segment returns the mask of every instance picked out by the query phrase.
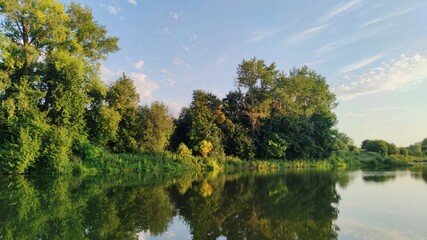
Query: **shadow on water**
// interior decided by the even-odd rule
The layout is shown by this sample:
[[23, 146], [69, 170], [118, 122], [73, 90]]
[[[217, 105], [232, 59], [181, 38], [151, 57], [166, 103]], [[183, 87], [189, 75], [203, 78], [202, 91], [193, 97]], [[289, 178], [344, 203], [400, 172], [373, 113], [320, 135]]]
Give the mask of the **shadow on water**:
[[345, 186], [350, 182], [346, 173], [324, 171], [307, 171], [265, 172], [256, 172], [240, 174], [230, 174], [188, 175], [178, 178], [170, 178], [162, 176], [145, 176], [128, 174], [123, 176], [105, 175], [82, 177], [61, 176], [57, 177], [39, 177], [27, 178], [23, 176], [0, 178], [0, 213], [0, 239], [129, 239], [136, 238], [139, 232], [147, 232], [154, 236], [166, 232], [174, 217], [178, 215], [186, 222], [193, 239], [215, 239], [222, 236], [232, 239], [335, 239], [339, 230], [334, 223], [338, 215], [337, 205], [340, 199], [336, 189], [337, 184]]

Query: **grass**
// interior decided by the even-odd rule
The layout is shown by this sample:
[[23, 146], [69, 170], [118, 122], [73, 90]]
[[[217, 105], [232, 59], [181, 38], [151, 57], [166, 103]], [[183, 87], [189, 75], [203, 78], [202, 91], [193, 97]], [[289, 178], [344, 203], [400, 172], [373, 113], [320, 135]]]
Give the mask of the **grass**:
[[190, 172], [210, 172], [223, 171], [246, 170], [293, 169], [310, 168], [323, 169], [342, 168], [352, 169], [361, 167], [364, 168], [390, 168], [411, 166], [410, 162], [426, 160], [421, 158], [410, 156], [402, 156], [398, 155], [386, 156], [376, 153], [362, 151], [358, 152], [340, 151], [335, 151], [329, 158], [322, 160], [308, 160], [304, 159], [294, 160], [272, 159], [274, 160], [242, 160], [238, 158], [229, 156], [213, 157], [208, 157], [184, 156], [169, 152], [161, 153], [122, 153], [118, 154], [112, 153], [102, 147], [93, 145], [87, 142], [82, 142], [73, 152], [71, 168], [73, 173], [78, 174], [117, 173], [137, 172], [146, 173], [155, 173], [181, 175]]

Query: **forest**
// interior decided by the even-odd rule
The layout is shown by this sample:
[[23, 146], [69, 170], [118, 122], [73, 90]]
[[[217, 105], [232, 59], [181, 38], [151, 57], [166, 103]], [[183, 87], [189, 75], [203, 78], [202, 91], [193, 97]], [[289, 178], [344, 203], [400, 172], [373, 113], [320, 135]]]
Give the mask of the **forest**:
[[[54, 0], [36, 1], [1, 0], [0, 5], [1, 23], [0, 38], [0, 172], [20, 174], [36, 171], [65, 172], [74, 166], [85, 164], [102, 168], [109, 164], [120, 165], [130, 157], [140, 167], [143, 158], [155, 159], [190, 159], [203, 162], [205, 158], [220, 159], [238, 159], [242, 161], [257, 159], [302, 160], [318, 161], [337, 157], [337, 151], [359, 154], [359, 150], [349, 137], [337, 130], [337, 118], [333, 110], [338, 104], [324, 77], [307, 67], [294, 68], [287, 74], [275, 65], [256, 58], [244, 60], [237, 66], [235, 81], [236, 89], [230, 91], [223, 100], [204, 90], [194, 90], [191, 103], [175, 120], [164, 103], [154, 102], [149, 105], [140, 105], [140, 98], [133, 82], [125, 73], [109, 86], [100, 77], [100, 61], [106, 59], [109, 54], [119, 51], [118, 38], [108, 35], [106, 28], [94, 20], [90, 9], [75, 3], [65, 5]], [[394, 144], [378, 140], [365, 140], [362, 145], [362, 152], [375, 152], [382, 156], [425, 156], [427, 149], [427, 138], [421, 142], [399, 150]]]

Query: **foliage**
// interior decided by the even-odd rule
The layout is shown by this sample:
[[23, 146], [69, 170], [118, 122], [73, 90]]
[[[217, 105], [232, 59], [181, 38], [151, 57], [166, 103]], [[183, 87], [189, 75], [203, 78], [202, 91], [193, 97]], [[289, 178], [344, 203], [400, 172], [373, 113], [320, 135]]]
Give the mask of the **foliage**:
[[213, 149], [213, 145], [210, 141], [204, 140], [203, 140], [199, 143], [198, 148], [198, 150], [199, 154], [203, 157], [207, 157], [211, 152]]
[[192, 150], [189, 148], [183, 143], [182, 143], [178, 146], [177, 150], [177, 154], [182, 157], [190, 157], [192, 154]]
[[1, 137], [0, 141], [2, 170], [11, 173], [24, 173], [36, 167], [53, 171], [62, 171], [68, 163], [67, 156], [70, 150], [72, 138], [80, 138], [86, 136], [85, 108], [90, 105], [89, 88], [95, 80], [99, 70], [97, 61], [104, 58], [108, 53], [118, 51], [117, 38], [107, 37], [105, 28], [94, 21], [90, 10], [77, 4], [65, 5], [53, 0], [45, 1], [19, 1], [5, 0], [0, 3], [0, 11], [2, 24], [0, 30], [0, 48], [2, 53], [0, 63], [0, 113]]
[[138, 129], [137, 130], [139, 96], [134, 85], [132, 80], [124, 74], [120, 78], [111, 85], [107, 93], [106, 101], [110, 107], [120, 115], [116, 136], [118, 136], [107, 144], [116, 152], [134, 152], [138, 150], [139, 146], [137, 139]]
[[162, 103], [158, 102], [152, 103], [150, 108], [146, 107], [140, 107], [139, 111], [140, 117], [138, 126], [139, 126], [141, 134], [138, 138], [141, 142], [141, 149], [151, 152], [158, 153], [164, 152], [168, 144], [174, 129], [174, 125], [173, 118], [170, 114], [166, 105]]

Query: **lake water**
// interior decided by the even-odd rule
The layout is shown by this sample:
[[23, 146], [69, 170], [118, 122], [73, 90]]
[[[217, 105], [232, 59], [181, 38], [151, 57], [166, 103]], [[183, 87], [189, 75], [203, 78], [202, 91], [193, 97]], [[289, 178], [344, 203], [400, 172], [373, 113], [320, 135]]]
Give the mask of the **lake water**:
[[182, 177], [155, 176], [126, 174], [121, 176], [113, 175], [103, 175], [80, 177], [26, 177], [22, 176], [0, 177], [0, 239], [272, 239], [427, 239], [427, 168], [422, 165], [405, 170], [391, 171], [323, 171], [308, 170], [269, 172], [252, 172], [225, 174], [214, 173], [193, 175], [189, 174]]

